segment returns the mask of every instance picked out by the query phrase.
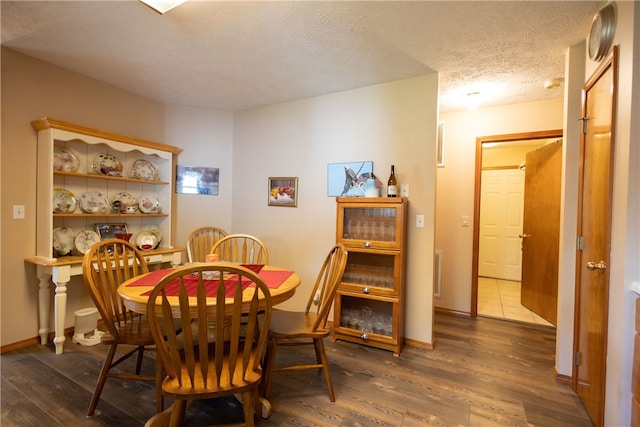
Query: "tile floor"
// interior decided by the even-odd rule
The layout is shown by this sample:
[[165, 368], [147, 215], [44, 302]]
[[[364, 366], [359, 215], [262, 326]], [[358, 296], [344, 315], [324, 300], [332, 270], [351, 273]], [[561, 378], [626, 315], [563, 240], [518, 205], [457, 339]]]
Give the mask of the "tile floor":
[[482, 316], [512, 320], [549, 326], [553, 326], [552, 324], [520, 304], [520, 282], [510, 281], [492, 278], [482, 277], [478, 277], [478, 315]]

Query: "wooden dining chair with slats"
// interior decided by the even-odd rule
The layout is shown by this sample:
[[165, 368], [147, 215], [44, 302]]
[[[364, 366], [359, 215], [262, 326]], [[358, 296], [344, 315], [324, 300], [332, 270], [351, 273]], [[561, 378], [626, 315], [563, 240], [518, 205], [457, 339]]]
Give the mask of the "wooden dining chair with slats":
[[[330, 335], [330, 327], [327, 323], [330, 310], [339, 284], [346, 266], [348, 254], [343, 244], [339, 243], [331, 249], [321, 268], [309, 298], [304, 312], [274, 310], [269, 331], [269, 340], [265, 360], [265, 377], [263, 395], [267, 399], [270, 392], [273, 371], [313, 369], [322, 369], [323, 371], [331, 402], [335, 402], [335, 394], [333, 388], [328, 361], [322, 339]], [[315, 363], [301, 364], [290, 366], [276, 366], [276, 350], [278, 346], [300, 346], [302, 345], [313, 346], [315, 351]]]
[[210, 252], [212, 254], [218, 254], [220, 260], [237, 263], [252, 264], [269, 264], [269, 254], [266, 245], [258, 238], [254, 236], [246, 234], [231, 234], [223, 237], [215, 243]]
[[188, 260], [190, 262], [206, 262], [206, 255], [209, 254], [216, 241], [229, 234], [221, 228], [212, 226], [206, 226], [195, 229], [188, 235], [186, 247]]
[[[126, 309], [117, 292], [118, 286], [125, 281], [136, 276], [149, 272], [144, 256], [134, 245], [122, 239], [108, 239], [95, 244], [84, 254], [83, 265], [83, 278], [107, 331], [101, 338], [101, 344], [109, 345], [89, 407], [87, 417], [93, 416], [107, 378], [152, 381], [156, 381], [156, 404], [158, 411], [163, 409], [163, 400], [160, 387], [162, 375], [158, 358], [156, 362], [156, 371], [154, 375], [141, 375], [141, 367], [145, 350], [155, 350], [155, 344], [146, 317]], [[121, 372], [113, 369], [135, 354], [137, 356], [134, 373]], [[133, 346], [132, 349], [114, 361], [118, 349], [120, 345]]]
[[[162, 383], [164, 396], [175, 400], [170, 409], [169, 426], [182, 426], [188, 401], [206, 399], [241, 394], [246, 425], [254, 427], [256, 415], [261, 414], [261, 401], [258, 388], [263, 378], [261, 363], [267, 341], [272, 309], [271, 295], [265, 282], [249, 269], [227, 263], [213, 264], [197, 264], [179, 268], [162, 279], [150, 294], [147, 307], [147, 315], [162, 364], [167, 374]], [[215, 302], [207, 304], [207, 292], [215, 294]], [[153, 417], [159, 420], [168, 410]], [[245, 302], [243, 307], [243, 287], [245, 287]], [[173, 329], [177, 322], [181, 331]], [[256, 337], [245, 341], [244, 336]], [[156, 425], [151, 421], [146, 425]]]

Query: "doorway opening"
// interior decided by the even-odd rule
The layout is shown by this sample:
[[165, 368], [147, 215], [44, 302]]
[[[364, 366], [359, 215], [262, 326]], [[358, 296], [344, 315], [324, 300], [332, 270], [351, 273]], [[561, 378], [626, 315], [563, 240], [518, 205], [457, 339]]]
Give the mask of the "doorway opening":
[[[522, 292], [523, 252], [523, 240], [528, 237], [523, 231], [525, 204], [525, 174], [527, 156], [531, 163], [527, 186], [531, 187], [531, 174], [537, 167], [538, 152], [550, 150], [542, 147], [562, 143], [562, 130], [545, 131], [480, 137], [476, 139], [476, 163], [474, 213], [471, 317], [484, 316], [549, 326], [554, 326], [556, 319], [546, 313], [540, 313], [538, 297], [532, 303], [530, 289], [531, 277], [528, 273], [525, 278], [524, 301]], [[561, 169], [560, 162], [556, 160], [557, 172], [553, 172], [559, 188]], [[542, 304], [557, 304], [557, 282], [554, 297]], [[529, 253], [535, 246], [528, 246]], [[545, 182], [544, 185], [556, 185]], [[530, 188], [529, 194], [535, 194]], [[531, 206], [530, 198], [527, 203]]]

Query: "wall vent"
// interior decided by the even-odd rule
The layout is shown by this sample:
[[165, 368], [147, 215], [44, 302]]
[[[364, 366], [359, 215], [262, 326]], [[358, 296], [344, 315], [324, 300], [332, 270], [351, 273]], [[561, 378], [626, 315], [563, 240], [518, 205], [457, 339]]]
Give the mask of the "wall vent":
[[441, 295], [442, 269], [442, 260], [443, 254], [442, 250], [436, 250], [434, 256], [434, 297], [440, 297]]

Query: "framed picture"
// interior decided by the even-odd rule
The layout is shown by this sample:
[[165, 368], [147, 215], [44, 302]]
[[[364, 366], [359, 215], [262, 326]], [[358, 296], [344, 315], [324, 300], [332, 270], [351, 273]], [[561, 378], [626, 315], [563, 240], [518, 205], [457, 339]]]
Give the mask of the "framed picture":
[[268, 206], [297, 207], [298, 183], [298, 177], [268, 177]]
[[373, 161], [361, 161], [359, 162], [351, 162], [328, 164], [327, 176], [328, 186], [328, 197], [361, 197], [365, 196], [364, 183], [368, 178], [376, 178], [373, 174]]
[[219, 168], [202, 167], [194, 166], [187, 166], [177, 165], [176, 188], [176, 193], [187, 194], [212, 195], [218, 195], [219, 185]]
[[115, 234], [127, 234], [128, 232], [127, 225], [124, 223], [113, 223], [111, 224], [96, 224], [96, 231], [100, 236], [102, 241], [111, 238], [116, 238]]
[[445, 161], [444, 152], [445, 148], [444, 144], [445, 132], [445, 123], [441, 121], [438, 125], [437, 134], [437, 148], [436, 157], [437, 167], [445, 167]]

